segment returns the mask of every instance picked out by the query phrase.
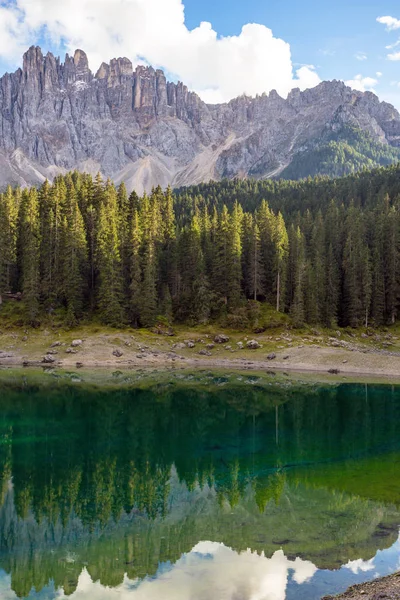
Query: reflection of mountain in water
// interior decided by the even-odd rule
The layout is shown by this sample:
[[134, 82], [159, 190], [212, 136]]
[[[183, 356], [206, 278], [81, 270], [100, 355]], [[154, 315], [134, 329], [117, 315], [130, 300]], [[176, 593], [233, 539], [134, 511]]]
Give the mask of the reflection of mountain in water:
[[[2, 480], [0, 519], [0, 564], [12, 577], [12, 587], [20, 597], [27, 595], [33, 585], [39, 591], [52, 579], [68, 593], [75, 591], [80, 576], [102, 581], [102, 585], [119, 586], [126, 575], [130, 580], [156, 574], [159, 564], [177, 563], [204, 538], [222, 542], [238, 554], [251, 550], [272, 558], [282, 546], [288, 561], [300, 557], [322, 568], [338, 568], [349, 560], [372, 559], [377, 549], [389, 547], [396, 539], [400, 520], [397, 508], [400, 487], [396, 462], [400, 417], [399, 390], [386, 387], [365, 388], [361, 386], [283, 388], [278, 386], [238, 388], [228, 385], [214, 393], [195, 388], [172, 388], [153, 390], [124, 389], [109, 391], [76, 388], [61, 384], [52, 389], [39, 386], [8, 387], [0, 390], [0, 464]], [[371, 472], [371, 486], [364, 475]], [[85, 564], [88, 575], [80, 575]]]

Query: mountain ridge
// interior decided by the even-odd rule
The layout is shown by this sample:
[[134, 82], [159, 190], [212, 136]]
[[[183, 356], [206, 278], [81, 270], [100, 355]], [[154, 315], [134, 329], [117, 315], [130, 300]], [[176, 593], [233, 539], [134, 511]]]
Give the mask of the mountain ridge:
[[294, 88], [285, 100], [275, 91], [253, 98], [243, 95], [224, 104], [208, 105], [182, 83], [168, 82], [162, 70], [143, 66], [134, 67], [128, 58], [112, 59], [109, 64], [103, 62], [95, 75], [90, 71], [87, 56], [83, 50], [76, 50], [73, 58], [67, 54], [64, 63], [50, 53], [44, 55], [39, 47], [32, 46], [24, 55], [22, 68], [11, 74], [7, 73], [0, 78], [0, 185], [13, 184], [27, 185], [41, 183], [44, 179], [76, 169], [94, 174], [98, 172], [142, 193], [155, 185], [179, 187], [222, 178], [255, 176], [259, 178], [276, 177], [286, 170], [298, 154], [311, 151], [319, 144], [325, 131], [338, 136], [346, 128], [360, 130], [375, 144], [385, 147], [400, 148], [400, 114], [392, 105], [380, 101], [374, 93], [353, 91], [341, 81], [322, 82], [314, 88], [302, 92]]

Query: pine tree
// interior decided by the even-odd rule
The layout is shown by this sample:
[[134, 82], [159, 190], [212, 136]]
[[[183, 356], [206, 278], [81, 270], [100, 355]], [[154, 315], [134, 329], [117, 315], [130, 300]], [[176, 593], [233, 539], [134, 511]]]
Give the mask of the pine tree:
[[139, 323], [140, 319], [141, 293], [141, 287], [142, 283], [141, 278], [142, 273], [141, 266], [141, 232], [139, 215], [137, 207], [133, 211], [130, 232], [130, 242], [131, 250], [130, 254], [129, 275], [129, 320], [133, 326], [137, 327]]
[[160, 220], [156, 195], [154, 191], [150, 200], [145, 194], [141, 203], [140, 217], [142, 236], [142, 258], [141, 262], [142, 278], [140, 293], [140, 304], [139, 308], [140, 316], [140, 323], [146, 327], [154, 325], [156, 319], [158, 303], [157, 284], [158, 262], [157, 244], [159, 240], [160, 226]]
[[22, 285], [22, 291], [27, 321], [34, 326], [38, 323], [40, 308], [40, 235], [39, 209], [38, 196], [36, 189], [32, 188], [23, 192], [19, 217], [20, 223], [20, 262]]
[[176, 225], [172, 190], [169, 185], [164, 195], [160, 192], [161, 239], [161, 243], [159, 267], [159, 275], [158, 279], [161, 290], [161, 296], [164, 303], [168, 300], [167, 304], [173, 300], [171, 299], [177, 295], [177, 255], [176, 232]]
[[[230, 249], [229, 238], [231, 229], [230, 218], [227, 207], [224, 205], [220, 214], [217, 218], [217, 226], [214, 225], [215, 231], [214, 256], [212, 268], [213, 288], [225, 306], [228, 304], [228, 299], [230, 284], [229, 280], [230, 276], [229, 268], [230, 264]], [[214, 212], [214, 220], [216, 214]]]
[[109, 325], [118, 327], [122, 325], [124, 321], [122, 272], [120, 252], [120, 241], [118, 235], [117, 195], [113, 185], [108, 182], [104, 192], [105, 198], [99, 209], [97, 236], [97, 265], [99, 276], [97, 299], [99, 314], [103, 322]]
[[263, 296], [265, 293], [265, 274], [263, 267], [261, 252], [261, 248], [260, 233], [258, 225], [256, 221], [254, 221], [250, 239], [251, 241], [251, 254], [250, 258], [251, 262], [248, 266], [249, 272], [249, 294], [256, 301], [258, 296]]
[[131, 240], [131, 234], [130, 230], [131, 224], [132, 214], [130, 201], [128, 197], [125, 184], [122, 182], [119, 186], [117, 192], [118, 235], [120, 242], [121, 268], [123, 283], [123, 290], [124, 306], [127, 310], [129, 294], [130, 267], [131, 257], [130, 259], [131, 248], [130, 244]]
[[[278, 260], [277, 259], [275, 240], [276, 236], [275, 218], [267, 203], [264, 199], [256, 213], [256, 219], [260, 233], [261, 257], [263, 268], [263, 276], [265, 283], [266, 298], [268, 302], [273, 303], [278, 302], [278, 297], [276, 293], [277, 273]], [[281, 284], [282, 277], [279, 279]], [[278, 295], [280, 299], [281, 294]]]
[[305, 241], [299, 227], [295, 231], [293, 238], [292, 258], [293, 272], [293, 299], [290, 310], [294, 325], [299, 328], [304, 325], [306, 316], [305, 307], [306, 270], [305, 251]]
[[16, 199], [10, 186], [8, 186], [6, 192], [0, 195], [0, 306], [2, 302], [2, 295], [6, 292], [11, 292], [15, 281], [16, 273], [16, 263], [17, 259], [16, 255], [17, 243], [17, 226], [18, 208]]
[[66, 187], [64, 179], [60, 177], [55, 179], [52, 187], [46, 180], [40, 190], [39, 195], [40, 227], [41, 231], [40, 260], [41, 294], [45, 305], [51, 307], [56, 303], [61, 300], [62, 294], [63, 279], [62, 268], [62, 250], [61, 246], [62, 232], [62, 214], [65, 206], [66, 194]]
[[400, 229], [400, 223], [399, 214], [393, 206], [387, 216], [386, 223], [385, 246], [385, 251], [386, 283], [385, 287], [386, 291], [386, 312], [389, 323], [394, 324], [397, 318], [400, 296], [400, 241], [399, 237]]
[[67, 191], [65, 205], [63, 212], [62, 257], [63, 289], [63, 297], [67, 310], [66, 322], [72, 327], [82, 315], [83, 306], [86, 289], [87, 249], [87, 244], [84, 227], [84, 223], [77, 200], [77, 195], [72, 180], [67, 180]]
[[241, 296], [242, 269], [241, 260], [242, 252], [241, 237], [242, 231], [243, 211], [238, 202], [235, 202], [230, 221], [228, 259], [229, 263], [228, 268], [228, 280], [229, 284], [228, 289], [228, 300], [230, 308], [234, 308], [238, 306]]
[[285, 298], [285, 287], [286, 273], [288, 254], [288, 236], [284, 220], [282, 214], [279, 212], [276, 218], [275, 225], [275, 232], [274, 237], [276, 261], [276, 309], [278, 312], [282, 309], [281, 302], [281, 298]]

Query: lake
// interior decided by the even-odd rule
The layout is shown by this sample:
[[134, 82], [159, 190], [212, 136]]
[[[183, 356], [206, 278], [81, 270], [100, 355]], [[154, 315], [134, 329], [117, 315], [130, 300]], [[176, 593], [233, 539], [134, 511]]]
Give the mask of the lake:
[[314, 600], [346, 589], [349, 585], [389, 573], [400, 568], [400, 386], [305, 381], [246, 373], [173, 372], [157, 375], [144, 372], [115, 372], [96, 380], [95, 374], [57, 372], [0, 371], [0, 598], [107, 600]]

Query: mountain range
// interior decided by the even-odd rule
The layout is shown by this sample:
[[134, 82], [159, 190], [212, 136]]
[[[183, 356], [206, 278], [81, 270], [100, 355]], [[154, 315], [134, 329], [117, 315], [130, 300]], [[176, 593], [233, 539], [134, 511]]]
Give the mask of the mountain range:
[[391, 104], [380, 102], [376, 94], [352, 90], [340, 81], [323, 82], [314, 88], [302, 92], [294, 88], [285, 100], [275, 91], [253, 98], [243, 95], [225, 104], [208, 105], [182, 83], [168, 82], [162, 70], [139, 66], [134, 70], [130, 59], [118, 58], [102, 64], [95, 75], [90, 70], [85, 52], [77, 50], [72, 58], [67, 53], [64, 64], [50, 52], [44, 56], [39, 47], [31, 47], [24, 55], [22, 69], [3, 75], [0, 80], [0, 187], [9, 184], [37, 184], [73, 169], [102, 174], [141, 193], [155, 185], [180, 187], [215, 179], [238, 177], [266, 178], [270, 177], [299, 178], [317, 174], [342, 175], [361, 168], [389, 164], [400, 160], [400, 114]]

